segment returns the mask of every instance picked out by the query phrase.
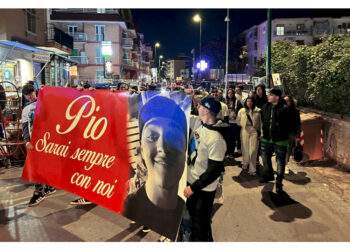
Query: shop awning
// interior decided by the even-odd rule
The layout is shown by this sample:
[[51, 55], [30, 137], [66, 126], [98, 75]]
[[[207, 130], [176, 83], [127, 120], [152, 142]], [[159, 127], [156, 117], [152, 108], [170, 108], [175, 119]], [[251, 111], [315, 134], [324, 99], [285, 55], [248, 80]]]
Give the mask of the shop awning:
[[40, 62], [45, 63], [50, 61], [50, 55], [54, 53], [53, 52], [46, 50], [41, 49], [14, 41], [7, 41], [4, 40], [0, 41], [0, 47], [2, 47], [2, 51], [1, 49], [0, 54], [2, 56], [0, 59], [4, 60], [9, 59], [23, 59], [36, 62]]
[[49, 53], [53, 53], [53, 52], [46, 50], [39, 49], [35, 47], [30, 46], [28, 45], [13, 41], [0, 41], [0, 45], [1, 44], [17, 48], [25, 50], [28, 50], [34, 52], [40, 52]]

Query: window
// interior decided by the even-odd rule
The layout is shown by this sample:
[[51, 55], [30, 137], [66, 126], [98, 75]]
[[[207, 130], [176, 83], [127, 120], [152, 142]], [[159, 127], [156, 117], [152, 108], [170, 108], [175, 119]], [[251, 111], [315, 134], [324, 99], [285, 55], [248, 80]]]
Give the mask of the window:
[[103, 64], [103, 58], [100, 46], [99, 48], [96, 48], [96, 56], [95, 63], [98, 64]]
[[297, 27], [296, 27], [298, 31], [301, 30], [305, 30], [305, 25], [303, 24], [297, 24]]
[[254, 49], [255, 51], [258, 50], [258, 46], [256, 41], [254, 44]]
[[277, 25], [276, 28], [276, 34], [279, 36], [283, 36], [284, 34], [284, 26], [282, 25]]
[[103, 83], [104, 81], [104, 71], [102, 70], [96, 70], [95, 81], [97, 83]]
[[78, 27], [79, 26], [76, 26], [68, 25], [68, 33], [74, 35], [72, 34], [77, 33]]
[[105, 13], [106, 12], [104, 8], [97, 8], [97, 13]]
[[254, 65], [258, 64], [257, 63], [257, 57], [254, 57]]
[[95, 25], [95, 31], [96, 41], [104, 41], [104, 34], [105, 26], [103, 25]]
[[36, 32], [36, 10], [34, 9], [26, 9], [26, 13], [27, 27], [27, 31], [28, 31], [35, 34]]

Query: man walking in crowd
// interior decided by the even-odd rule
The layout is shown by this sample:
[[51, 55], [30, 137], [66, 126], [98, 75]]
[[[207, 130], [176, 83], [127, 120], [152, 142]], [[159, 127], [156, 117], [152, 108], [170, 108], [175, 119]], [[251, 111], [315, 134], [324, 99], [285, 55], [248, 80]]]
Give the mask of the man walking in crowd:
[[285, 166], [285, 162], [288, 144], [289, 144], [289, 135], [291, 131], [290, 126], [291, 122], [291, 116], [288, 107], [283, 103], [283, 99], [281, 97], [281, 90], [275, 88], [270, 90], [268, 97], [268, 103], [263, 106], [261, 111], [261, 115], [263, 126], [263, 132], [261, 148], [264, 170], [263, 176], [261, 182], [268, 182], [274, 180], [274, 173], [273, 173], [271, 157], [275, 152], [277, 167], [276, 190], [278, 194], [283, 194], [282, 183], [284, 178]]
[[[33, 85], [28, 84], [23, 87], [22, 92], [25, 98], [30, 101], [23, 110], [22, 115], [22, 127], [25, 145], [27, 150], [32, 150], [34, 148], [30, 141], [36, 105], [37, 98], [35, 89]], [[55, 188], [44, 184], [36, 183], [35, 186], [35, 190], [32, 197], [29, 202], [28, 206], [33, 206], [37, 205], [44, 199], [48, 196], [56, 192]]]
[[220, 102], [211, 96], [202, 99], [198, 107], [198, 111], [199, 117], [191, 116], [190, 126], [194, 136], [191, 140], [190, 145], [193, 145], [189, 153], [188, 180], [188, 186], [184, 189], [184, 194], [187, 199], [187, 208], [192, 219], [192, 230], [191, 241], [213, 241], [211, 229], [211, 217], [215, 193], [221, 173], [224, 169], [223, 165], [226, 149], [226, 144], [224, 138], [219, 131], [221, 130], [216, 126], [216, 116], [221, 108]]

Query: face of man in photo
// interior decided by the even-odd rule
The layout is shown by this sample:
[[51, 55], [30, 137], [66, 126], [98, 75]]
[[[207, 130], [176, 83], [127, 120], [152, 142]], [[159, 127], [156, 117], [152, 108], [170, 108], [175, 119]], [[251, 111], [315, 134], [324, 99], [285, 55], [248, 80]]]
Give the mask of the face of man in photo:
[[147, 182], [152, 185], [157, 185], [164, 189], [170, 189], [177, 185], [183, 173], [185, 164], [186, 132], [182, 131], [176, 123], [167, 118], [160, 118], [153, 118], [144, 125], [141, 141], [141, 145], [142, 155], [148, 170], [148, 175]]

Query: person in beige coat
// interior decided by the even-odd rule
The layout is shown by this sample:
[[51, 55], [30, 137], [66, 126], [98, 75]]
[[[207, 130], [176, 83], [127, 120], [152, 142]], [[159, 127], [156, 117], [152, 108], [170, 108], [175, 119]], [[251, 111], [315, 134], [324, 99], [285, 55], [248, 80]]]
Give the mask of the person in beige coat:
[[257, 157], [259, 142], [259, 137], [261, 136], [262, 126], [262, 122], [260, 113], [260, 109], [256, 107], [255, 99], [249, 96], [244, 103], [244, 107], [238, 113], [237, 119], [237, 123], [241, 128], [242, 155], [243, 157], [242, 169], [247, 170], [250, 175], [255, 176], [256, 174], [256, 165]]

